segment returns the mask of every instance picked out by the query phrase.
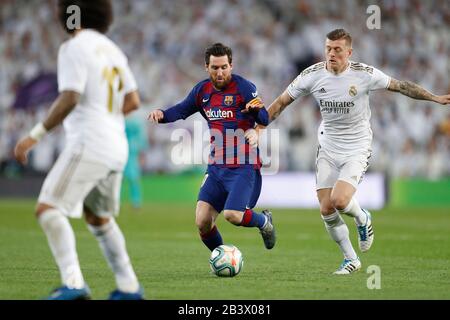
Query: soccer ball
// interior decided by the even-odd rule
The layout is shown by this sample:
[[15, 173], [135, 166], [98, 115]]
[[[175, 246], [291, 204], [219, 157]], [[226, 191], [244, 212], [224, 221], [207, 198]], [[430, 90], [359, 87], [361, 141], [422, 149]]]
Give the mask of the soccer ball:
[[230, 244], [228, 245], [221, 245], [215, 248], [212, 252], [209, 260], [211, 269], [215, 275], [222, 277], [233, 277], [240, 273], [243, 266], [243, 259], [242, 254], [236, 246]]

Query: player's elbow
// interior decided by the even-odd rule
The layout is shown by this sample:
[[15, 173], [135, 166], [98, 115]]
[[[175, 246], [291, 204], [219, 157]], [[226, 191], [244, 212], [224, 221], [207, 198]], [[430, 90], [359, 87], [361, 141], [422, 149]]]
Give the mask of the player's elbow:
[[137, 91], [134, 91], [127, 94], [124, 99], [123, 109], [123, 113], [126, 115], [133, 111], [137, 110], [139, 108], [140, 104], [140, 99], [139, 95]]

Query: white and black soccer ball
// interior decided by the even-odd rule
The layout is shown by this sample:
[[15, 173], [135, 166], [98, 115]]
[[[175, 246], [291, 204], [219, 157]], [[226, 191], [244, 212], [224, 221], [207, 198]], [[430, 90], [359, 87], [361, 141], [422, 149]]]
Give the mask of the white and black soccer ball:
[[212, 252], [209, 260], [211, 269], [215, 275], [222, 277], [233, 277], [237, 275], [241, 272], [243, 265], [243, 258], [242, 254], [238, 248], [233, 245], [230, 244], [226, 245], [221, 245], [215, 248]]

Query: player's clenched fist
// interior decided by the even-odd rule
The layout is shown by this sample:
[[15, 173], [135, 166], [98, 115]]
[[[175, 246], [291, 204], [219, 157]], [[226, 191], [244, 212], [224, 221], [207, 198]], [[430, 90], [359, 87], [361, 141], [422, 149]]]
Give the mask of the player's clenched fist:
[[257, 97], [247, 103], [245, 107], [246, 108], [241, 111], [244, 113], [248, 113], [248, 112], [260, 109], [264, 107], [264, 103], [262, 102], [261, 98]]
[[148, 119], [149, 120], [156, 123], [160, 122], [164, 117], [164, 113], [160, 110], [158, 109], [153, 111], [149, 114]]

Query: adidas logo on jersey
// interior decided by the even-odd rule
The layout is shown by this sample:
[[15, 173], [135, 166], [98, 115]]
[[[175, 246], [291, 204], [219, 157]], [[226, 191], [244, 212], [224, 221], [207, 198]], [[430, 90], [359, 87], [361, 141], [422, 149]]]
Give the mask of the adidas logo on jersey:
[[234, 118], [234, 112], [231, 110], [211, 109], [205, 111], [206, 116], [207, 116], [210, 121], [214, 121], [224, 119]]
[[325, 89], [323, 87], [318, 91], [321, 93], [327, 93]]

